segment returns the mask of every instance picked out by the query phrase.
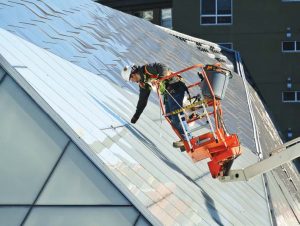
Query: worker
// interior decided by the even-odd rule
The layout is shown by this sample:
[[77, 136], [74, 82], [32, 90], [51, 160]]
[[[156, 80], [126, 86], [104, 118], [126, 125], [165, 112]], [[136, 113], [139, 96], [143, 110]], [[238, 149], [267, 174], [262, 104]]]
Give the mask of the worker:
[[[137, 104], [136, 111], [131, 120], [131, 123], [136, 123], [145, 108], [147, 104], [150, 93], [152, 89], [152, 84], [154, 84], [157, 79], [170, 75], [171, 73], [167, 66], [161, 63], [155, 63], [151, 64], [147, 64], [142, 66], [133, 65], [124, 67], [121, 72], [122, 76], [125, 81], [130, 81], [139, 84], [140, 90], [139, 99]], [[187, 87], [179, 76], [175, 76], [171, 78], [163, 81], [162, 81], [159, 88], [161, 93], [164, 97], [164, 101], [166, 113], [172, 112], [182, 107], [185, 91], [187, 91]], [[178, 116], [177, 114], [173, 115], [170, 115], [169, 118], [173, 126], [179, 133], [184, 140], [186, 140], [186, 138]], [[184, 146], [183, 140], [178, 140], [180, 141], [173, 142], [173, 146], [178, 148]], [[183, 124], [186, 131], [187, 125], [184, 117], [183, 120]], [[187, 138], [191, 139], [191, 135], [189, 133]], [[183, 112], [179, 113], [183, 115]]]

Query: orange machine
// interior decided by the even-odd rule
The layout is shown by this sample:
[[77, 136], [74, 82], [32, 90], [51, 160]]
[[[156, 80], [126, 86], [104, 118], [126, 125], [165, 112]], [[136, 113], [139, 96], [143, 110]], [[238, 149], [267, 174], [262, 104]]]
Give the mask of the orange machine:
[[[229, 134], [226, 130], [223, 118], [223, 114], [221, 106], [221, 101], [224, 97], [228, 82], [228, 81], [232, 76], [230, 71], [219, 66], [221, 65], [207, 65], [197, 64], [177, 72], [172, 73], [168, 76], [161, 78], [157, 81], [157, 92], [160, 100], [160, 104], [163, 114], [171, 125], [168, 115], [178, 115], [187, 139], [184, 139], [174, 127], [172, 127], [173, 129], [180, 139], [184, 140], [184, 146], [186, 151], [195, 163], [206, 158], [210, 158], [211, 161], [208, 162], [209, 169], [213, 178], [216, 178], [220, 176], [226, 176], [230, 169], [234, 159], [241, 154], [241, 150], [239, 140], [236, 134]], [[188, 90], [194, 95], [189, 97], [189, 104], [185, 106], [181, 106], [177, 111], [166, 113], [162, 98], [159, 92], [159, 84], [163, 81], [179, 75], [182, 77], [192, 69], [197, 69], [197, 73], [192, 73], [197, 77], [192, 79], [193, 83], [187, 86]], [[187, 130], [184, 128], [182, 120], [186, 119], [188, 126]], [[191, 139], [188, 138], [188, 133], [193, 135]]]

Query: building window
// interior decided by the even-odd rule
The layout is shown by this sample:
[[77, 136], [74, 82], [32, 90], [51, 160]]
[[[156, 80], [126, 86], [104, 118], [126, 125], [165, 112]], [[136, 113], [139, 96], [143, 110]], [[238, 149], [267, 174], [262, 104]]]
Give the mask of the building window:
[[282, 101], [285, 102], [296, 102], [300, 103], [300, 91], [285, 91], [283, 92], [282, 93]]
[[282, 94], [282, 98], [283, 102], [295, 102], [296, 100], [296, 95], [294, 94], [297, 94], [293, 91], [284, 91]]
[[228, 49], [233, 49], [233, 44], [231, 43], [218, 43], [218, 45], [224, 47]]
[[228, 25], [232, 24], [232, 0], [201, 0], [201, 24], [204, 25]]
[[133, 13], [133, 15], [144, 19], [148, 21], [153, 22], [153, 10], [148, 10], [144, 11], [138, 11]]
[[282, 41], [282, 52], [300, 52], [300, 42], [298, 41]]
[[165, 9], [161, 9], [161, 26], [166, 27], [172, 29], [172, 10], [171, 8], [167, 8]]

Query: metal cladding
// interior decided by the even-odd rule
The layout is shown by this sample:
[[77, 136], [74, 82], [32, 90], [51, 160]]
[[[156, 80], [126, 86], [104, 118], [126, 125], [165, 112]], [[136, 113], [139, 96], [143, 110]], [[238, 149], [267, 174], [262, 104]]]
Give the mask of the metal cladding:
[[[0, 1], [0, 53], [7, 62], [19, 75], [18, 79], [24, 80], [34, 92], [33, 98], [42, 98], [38, 102], [49, 106], [43, 109], [50, 115], [56, 115], [56, 121], [100, 169], [109, 170], [108, 177], [113, 177], [117, 186], [129, 192], [128, 199], [134, 203], [152, 224], [173, 225], [271, 225], [270, 210], [262, 176], [258, 177], [249, 182], [223, 184], [211, 178], [205, 161], [194, 164], [187, 154], [174, 149], [171, 144], [176, 138], [169, 126], [160, 116], [160, 112], [155, 95], [152, 95], [148, 106], [136, 125], [131, 125], [129, 121], [135, 110], [138, 97], [138, 87], [134, 84], [124, 83], [119, 72], [124, 65], [160, 62], [167, 64], [172, 70], [176, 71], [197, 63], [217, 63], [220, 58], [229, 68], [234, 66], [217, 48], [210, 46], [205, 42], [200, 46], [189, 45], [148, 22], [87, 0], [75, 1], [47, 0], [41, 1]], [[225, 121], [228, 130], [238, 134], [244, 150], [244, 154], [235, 161], [233, 168], [241, 168], [258, 161], [256, 153], [257, 147], [245, 86], [249, 85], [236, 74], [230, 81], [223, 105]], [[268, 124], [269, 129], [260, 135], [262, 140], [266, 138], [269, 142], [280, 143], [281, 141], [273, 125], [269, 119]], [[258, 97], [250, 100], [258, 111], [265, 111]], [[269, 115], [255, 115], [261, 122]], [[257, 95], [251, 89], [251, 96]]]

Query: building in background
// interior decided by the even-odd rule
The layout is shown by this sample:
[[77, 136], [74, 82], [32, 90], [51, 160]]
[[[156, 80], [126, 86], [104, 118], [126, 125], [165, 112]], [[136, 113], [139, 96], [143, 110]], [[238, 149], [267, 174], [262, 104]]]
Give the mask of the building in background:
[[155, 24], [163, 26], [163, 27], [172, 28], [172, 0], [132, 0], [128, 1], [116, 0], [96, 0], [100, 3], [119, 10], [138, 17], [143, 18]]
[[[292, 0], [271, 1], [271, 0], [264, 1], [256, 0], [251, 1], [215, 0], [194, 0], [184, 1], [180, 0], [164, 1], [152, 0], [154, 1], [119, 1], [99, 0], [99, 2], [120, 10], [148, 19], [154, 23], [164, 26], [166, 23], [175, 30], [192, 36], [197, 37], [220, 44], [228, 48], [233, 48], [241, 53], [245, 64], [255, 86], [259, 91], [272, 116], [283, 139], [290, 139], [300, 136], [300, 124], [298, 119], [300, 112], [300, 78], [299, 74], [300, 50], [300, 26], [298, 20], [298, 13], [300, 9], [300, 1]], [[164, 17], [155, 17], [156, 14], [164, 15], [162, 13], [165, 8], [172, 12], [170, 16], [173, 22], [166, 22], [162, 23]], [[149, 19], [149, 11], [153, 14], [153, 19]]]

